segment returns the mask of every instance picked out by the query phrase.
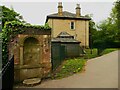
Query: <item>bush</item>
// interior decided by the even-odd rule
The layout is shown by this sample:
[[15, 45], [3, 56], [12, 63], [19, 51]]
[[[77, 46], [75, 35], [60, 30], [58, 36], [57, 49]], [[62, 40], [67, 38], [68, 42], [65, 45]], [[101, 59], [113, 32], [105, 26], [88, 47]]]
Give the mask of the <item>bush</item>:
[[57, 79], [69, 76], [75, 73], [77, 73], [81, 71], [82, 71], [83, 67], [85, 66], [86, 60], [82, 59], [83, 60], [79, 59], [75, 58], [77, 59], [74, 59], [66, 60], [59, 71], [56, 73], [55, 74], [53, 77], [53, 78]]

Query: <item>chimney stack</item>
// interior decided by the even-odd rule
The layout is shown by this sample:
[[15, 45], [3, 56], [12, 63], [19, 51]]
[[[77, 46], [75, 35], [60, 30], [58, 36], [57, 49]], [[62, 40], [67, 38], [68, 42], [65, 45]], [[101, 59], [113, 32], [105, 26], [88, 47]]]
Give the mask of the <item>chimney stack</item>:
[[76, 11], [76, 17], [80, 17], [81, 15], [81, 11], [80, 4], [77, 4]]
[[62, 2], [58, 2], [58, 15], [61, 16], [62, 16], [62, 11], [63, 5], [62, 7]]

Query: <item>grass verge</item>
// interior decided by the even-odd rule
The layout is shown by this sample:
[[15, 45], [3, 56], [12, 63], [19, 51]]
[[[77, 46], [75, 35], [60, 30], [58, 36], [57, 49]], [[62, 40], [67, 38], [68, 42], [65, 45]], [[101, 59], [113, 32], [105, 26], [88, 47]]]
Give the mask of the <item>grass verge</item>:
[[83, 58], [85, 59], [89, 59], [94, 58], [98, 56], [97, 53], [97, 49], [95, 48], [93, 49], [85, 49], [86, 54], [85, 54]]
[[108, 48], [104, 50], [101, 54], [102, 55], [107, 54], [114, 51], [119, 50], [116, 48]]
[[[99, 56], [98, 53], [97, 49], [95, 48], [93, 49], [85, 49], [86, 54], [82, 57], [81, 58], [85, 59], [89, 59], [94, 58]], [[107, 48], [101, 52], [100, 55], [100, 56], [106, 54], [107, 54], [116, 50], [119, 50], [116, 48]]]
[[55, 73], [52, 77], [52, 79], [60, 79], [66, 77], [67, 77], [74, 74], [75, 73], [77, 73], [83, 70], [84, 66], [85, 66], [86, 60], [82, 59], [80, 59], [74, 58], [76, 59], [71, 59], [64, 61], [63, 65], [61, 65], [61, 67], [59, 71]]

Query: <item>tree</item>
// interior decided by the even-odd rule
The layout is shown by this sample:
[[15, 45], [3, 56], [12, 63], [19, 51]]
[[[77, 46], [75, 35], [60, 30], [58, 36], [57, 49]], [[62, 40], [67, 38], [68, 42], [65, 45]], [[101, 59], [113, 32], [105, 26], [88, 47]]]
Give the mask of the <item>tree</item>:
[[[120, 0], [117, 0], [115, 3], [113, 9], [112, 7], [112, 12], [111, 12], [109, 17], [105, 20], [101, 21], [98, 25], [95, 25], [94, 21], [91, 19], [89, 23], [90, 39], [90, 48], [93, 47], [98, 49], [98, 54], [100, 54], [105, 48], [114, 47], [119, 47], [120, 43], [120, 36], [119, 38], [120, 34]], [[91, 15], [85, 15], [91, 18], [93, 16]]]
[[95, 23], [92, 18], [94, 16], [92, 14], [91, 14], [84, 15], [87, 17], [92, 19], [89, 21], [89, 38], [90, 36], [89, 40], [89, 44], [90, 46], [88, 47], [93, 48], [93, 42], [95, 38], [94, 37], [96, 33], [97, 30], [96, 27]]
[[89, 21], [89, 46], [91, 50], [91, 54], [92, 54], [93, 42], [95, 40], [94, 36], [95, 37], [97, 31], [95, 23], [92, 18], [94, 16], [92, 14], [91, 14], [84, 15], [87, 17], [92, 19]]
[[111, 12], [109, 17], [105, 20], [99, 23], [97, 27], [98, 31], [96, 33], [94, 38], [95, 38], [93, 43], [94, 45], [94, 47], [102, 48], [115, 47], [119, 47], [120, 41], [120, 36], [119, 38], [120, 30], [120, 1], [118, 0], [119, 1], [115, 2], [115, 6], [112, 8], [112, 12]]
[[0, 6], [1, 9], [2, 7], [2, 13], [0, 13], [0, 17], [2, 17], [2, 27], [4, 27], [5, 22], [14, 21], [25, 22], [23, 19], [23, 18], [19, 13], [15, 12], [13, 8], [11, 9], [8, 8], [4, 6]]
[[119, 38], [120, 34], [120, 0], [118, 0], [115, 2], [115, 6], [116, 12], [115, 11], [116, 15], [117, 20], [116, 20], [118, 31], [117, 38], [118, 36], [118, 40], [120, 43], [120, 36]]
[[7, 62], [8, 58], [8, 50], [7, 45], [9, 44], [6, 43], [7, 39], [8, 36], [9, 38], [9, 34], [7, 37], [7, 35], [5, 36], [4, 32], [8, 33], [8, 30], [4, 28], [7, 26], [4, 24], [7, 24], [7, 22], [18, 21], [16, 22], [21, 22], [19, 18], [17, 18], [21, 15], [20, 14], [16, 12], [12, 9], [10, 9], [4, 6], [0, 6], [0, 7], [2, 10], [2, 12], [0, 12], [0, 17], [2, 21], [2, 26], [1, 24], [2, 28], [1, 26], [2, 30], [2, 33], [0, 33], [0, 39], [2, 35], [2, 55], [3, 67], [6, 62]]

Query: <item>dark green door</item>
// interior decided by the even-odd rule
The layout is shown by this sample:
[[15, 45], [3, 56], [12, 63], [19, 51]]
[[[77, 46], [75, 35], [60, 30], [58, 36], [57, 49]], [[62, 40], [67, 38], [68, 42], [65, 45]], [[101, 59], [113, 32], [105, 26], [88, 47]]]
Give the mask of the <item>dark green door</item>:
[[65, 58], [65, 46], [61, 46], [60, 44], [54, 43], [56, 44], [52, 44], [51, 51], [52, 67], [53, 72], [55, 69], [56, 71], [56, 68], [60, 65], [61, 65], [62, 62]]

